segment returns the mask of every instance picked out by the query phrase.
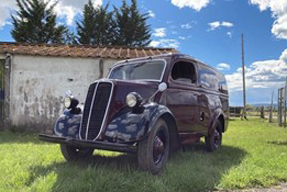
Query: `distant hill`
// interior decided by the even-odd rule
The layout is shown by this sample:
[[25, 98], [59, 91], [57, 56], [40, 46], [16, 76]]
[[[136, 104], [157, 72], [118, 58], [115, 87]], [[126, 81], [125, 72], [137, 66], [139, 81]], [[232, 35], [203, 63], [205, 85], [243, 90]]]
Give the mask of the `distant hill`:
[[[270, 106], [272, 104], [268, 103], [259, 103], [255, 104], [247, 104], [253, 106], [254, 108], [258, 108], [259, 107], [264, 106], [264, 108], [266, 108]], [[273, 108], [277, 108], [278, 107], [277, 103], [273, 103]], [[232, 107], [236, 107], [231, 105], [230, 105]]]

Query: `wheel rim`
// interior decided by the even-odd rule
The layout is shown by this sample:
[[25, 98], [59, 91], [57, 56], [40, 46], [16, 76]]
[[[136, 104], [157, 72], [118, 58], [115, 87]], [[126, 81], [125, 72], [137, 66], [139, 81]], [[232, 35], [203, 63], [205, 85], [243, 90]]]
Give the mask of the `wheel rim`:
[[158, 132], [154, 139], [153, 152], [153, 156], [154, 162], [157, 166], [158, 163], [160, 163], [164, 156], [165, 152], [165, 146], [166, 148], [165, 141], [165, 136], [164, 132]]

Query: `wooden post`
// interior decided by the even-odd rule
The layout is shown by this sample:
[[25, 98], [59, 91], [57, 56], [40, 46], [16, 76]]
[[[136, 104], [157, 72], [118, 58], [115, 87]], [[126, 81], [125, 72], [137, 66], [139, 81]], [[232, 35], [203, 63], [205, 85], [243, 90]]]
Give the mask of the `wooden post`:
[[271, 102], [269, 116], [269, 123], [272, 123], [273, 121], [273, 104], [274, 90], [272, 93]]
[[283, 120], [282, 116], [284, 111], [283, 112], [284, 102], [284, 88], [280, 88], [278, 91], [278, 124], [281, 128], [282, 126]]
[[284, 105], [284, 111], [283, 109], [284, 113], [283, 115], [284, 117], [284, 128], [286, 128], [286, 115], [287, 101], [287, 76], [286, 79], [284, 91], [284, 101], [283, 99]]
[[280, 112], [279, 114], [280, 108], [280, 89], [278, 89], [278, 93], [277, 104], [277, 122], [279, 126], [279, 118]]
[[104, 61], [101, 57], [99, 60], [99, 79], [102, 79], [104, 76]]
[[244, 35], [242, 32], [242, 69], [243, 85], [243, 109], [242, 118], [240, 119], [244, 119], [243, 118], [247, 120], [246, 111], [246, 94], [245, 79], [245, 65], [244, 50]]

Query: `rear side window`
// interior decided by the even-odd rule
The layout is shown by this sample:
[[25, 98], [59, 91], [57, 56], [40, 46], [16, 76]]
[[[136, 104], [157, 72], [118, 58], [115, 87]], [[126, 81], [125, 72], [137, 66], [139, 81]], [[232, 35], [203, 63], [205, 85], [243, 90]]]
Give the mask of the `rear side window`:
[[177, 62], [173, 67], [171, 74], [172, 79], [176, 81], [191, 83], [196, 83], [196, 72], [195, 67], [192, 63], [184, 62]]
[[200, 72], [200, 76], [199, 78], [201, 86], [205, 87], [206, 88], [217, 90], [219, 90], [219, 83], [218, 78], [215, 72], [209, 68], [201, 65], [199, 68]]

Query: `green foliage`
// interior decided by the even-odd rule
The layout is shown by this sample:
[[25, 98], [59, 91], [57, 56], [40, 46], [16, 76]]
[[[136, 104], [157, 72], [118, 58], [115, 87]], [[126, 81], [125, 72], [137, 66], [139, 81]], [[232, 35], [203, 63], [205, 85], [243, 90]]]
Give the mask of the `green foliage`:
[[252, 118], [248, 121], [242, 121], [238, 119], [231, 121], [228, 131], [223, 136], [223, 147], [214, 153], [206, 153], [203, 143], [187, 147], [172, 156], [169, 160], [165, 170], [160, 176], [153, 176], [147, 173], [138, 170], [135, 156], [96, 150], [94, 157], [85, 162], [71, 163], [67, 163], [62, 156], [58, 145], [45, 143], [38, 140], [36, 136], [30, 135], [18, 134], [7, 132], [0, 132], [0, 191], [28, 191], [59, 191], [63, 192], [94, 191], [113, 191], [117, 192], [136, 191], [143, 192], [147, 191], [170, 192], [176, 191], [180, 192], [191, 191], [231, 190], [235, 189], [259, 187], [267, 187], [287, 180], [287, 130], [265, 122], [260, 122], [259, 119]]
[[151, 35], [150, 26], [146, 24], [148, 17], [149, 19], [148, 14], [141, 14], [138, 9], [136, 0], [131, 0], [132, 2], [131, 6], [128, 6], [126, 0], [122, 0], [122, 5], [119, 9], [115, 7], [114, 8], [115, 12], [116, 32], [115, 40], [114, 44], [116, 45], [139, 46], [146, 46], [151, 42], [150, 37], [151, 39]]
[[56, 4], [52, 4], [51, 1], [37, 0], [16, 0], [19, 10], [16, 14], [11, 15], [14, 27], [11, 33], [12, 37], [18, 42], [31, 43], [43, 43], [47, 44], [52, 43], [77, 44], [102, 45], [136, 46], [147, 46], [151, 41], [151, 33], [150, 26], [146, 24], [148, 18], [148, 14], [141, 14], [138, 9], [137, 0], [132, 0], [130, 7], [125, 0], [123, 0], [122, 5], [119, 9], [115, 7], [113, 12], [108, 11], [109, 3], [104, 7], [94, 7], [94, 6], [91, 0], [84, 7], [82, 20], [76, 22], [77, 30], [77, 35], [68, 31], [67, 27], [63, 25], [57, 25], [56, 20], [56, 15], [54, 11]]
[[92, 0], [88, 0], [90, 1], [85, 5], [83, 12], [83, 18], [81, 21], [77, 22], [78, 43], [82, 44], [99, 45], [108, 45], [112, 44], [114, 36], [114, 30], [115, 24], [113, 20], [113, 16], [112, 12], [108, 12], [108, 10], [109, 4], [108, 4], [104, 7], [97, 7], [96, 9], [91, 1]]
[[14, 29], [11, 32], [12, 37], [18, 42], [31, 43], [63, 43], [65, 39], [65, 35], [68, 31], [64, 25], [58, 25], [57, 27], [56, 20], [56, 15], [54, 12], [54, 8], [56, 4], [51, 4], [51, 1], [35, 0], [16, 0], [19, 11], [15, 15], [11, 15], [13, 22]]
[[113, 12], [108, 11], [109, 3], [104, 7], [99, 7], [95, 8], [90, 0], [85, 6], [83, 12], [83, 19], [77, 23], [78, 43], [82, 44], [99, 45], [108, 45], [131, 46], [146, 46], [151, 42], [150, 26], [146, 24], [148, 18], [148, 14], [141, 14], [138, 9], [136, 0], [132, 0], [132, 4], [129, 6], [125, 0], [123, 0], [122, 5], [119, 9], [115, 7]]

